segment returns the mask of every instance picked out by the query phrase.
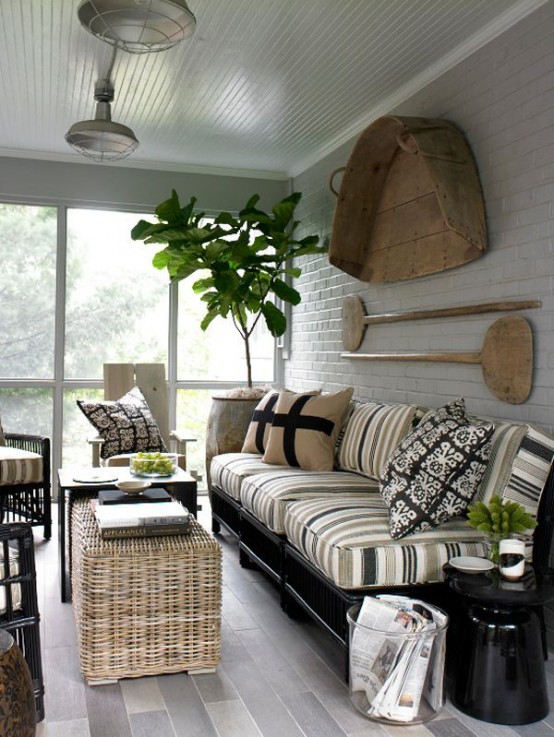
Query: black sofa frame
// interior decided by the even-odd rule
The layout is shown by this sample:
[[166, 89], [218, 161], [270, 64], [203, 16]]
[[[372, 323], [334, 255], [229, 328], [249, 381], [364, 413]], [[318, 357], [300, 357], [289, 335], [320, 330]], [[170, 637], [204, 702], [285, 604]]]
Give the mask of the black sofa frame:
[[[211, 490], [212, 498], [212, 529], [216, 534], [222, 525], [238, 539], [241, 565], [256, 564], [279, 585], [281, 592], [281, 606], [292, 617], [304, 612], [325, 629], [332, 638], [345, 648], [346, 662], [348, 662], [348, 626], [346, 613], [350, 607], [361, 602], [367, 594], [395, 593], [422, 599], [451, 613], [450, 592], [444, 582], [394, 587], [377, 587], [369, 589], [347, 590], [338, 587], [324, 575], [293, 546], [284, 537], [275, 534], [217, 487], [213, 485]], [[534, 531], [533, 564], [536, 571], [545, 571], [550, 568], [551, 545], [554, 532], [554, 465], [550, 471], [541, 499], [537, 516], [538, 524]]]

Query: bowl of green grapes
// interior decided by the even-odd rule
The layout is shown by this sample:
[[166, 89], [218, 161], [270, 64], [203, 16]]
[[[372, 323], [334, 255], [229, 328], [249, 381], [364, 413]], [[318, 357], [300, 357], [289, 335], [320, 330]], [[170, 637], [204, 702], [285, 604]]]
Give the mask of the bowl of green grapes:
[[175, 473], [177, 466], [177, 455], [170, 453], [153, 452], [149, 453], [145, 452], [139, 452], [132, 455], [130, 461], [130, 472], [132, 476], [147, 477], [152, 478], [169, 476]]

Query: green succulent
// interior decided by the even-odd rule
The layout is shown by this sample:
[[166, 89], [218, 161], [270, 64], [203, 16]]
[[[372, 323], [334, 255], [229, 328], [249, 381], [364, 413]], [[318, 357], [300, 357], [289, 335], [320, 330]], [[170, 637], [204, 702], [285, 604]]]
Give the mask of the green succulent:
[[488, 505], [480, 501], [471, 504], [468, 508], [468, 521], [471, 526], [486, 533], [490, 537], [494, 539], [503, 539], [514, 533], [520, 533], [534, 528], [537, 524], [535, 519], [530, 514], [526, 512], [523, 506], [517, 502], [504, 500], [496, 494], [491, 499]]

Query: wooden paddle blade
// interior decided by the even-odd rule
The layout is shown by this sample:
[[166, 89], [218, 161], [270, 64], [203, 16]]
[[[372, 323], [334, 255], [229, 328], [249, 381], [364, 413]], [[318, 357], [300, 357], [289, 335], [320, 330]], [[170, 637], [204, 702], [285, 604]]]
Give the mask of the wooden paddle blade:
[[342, 336], [344, 348], [348, 351], [354, 351], [358, 349], [362, 342], [365, 329], [364, 321], [365, 313], [364, 307], [361, 299], [357, 296], [349, 296], [344, 299], [342, 311]]
[[531, 327], [525, 318], [518, 316], [510, 316], [499, 319], [492, 324], [486, 333], [481, 356], [482, 371], [485, 382], [493, 394], [503, 401], [514, 404], [524, 403], [528, 399], [532, 385], [533, 363], [533, 339]]

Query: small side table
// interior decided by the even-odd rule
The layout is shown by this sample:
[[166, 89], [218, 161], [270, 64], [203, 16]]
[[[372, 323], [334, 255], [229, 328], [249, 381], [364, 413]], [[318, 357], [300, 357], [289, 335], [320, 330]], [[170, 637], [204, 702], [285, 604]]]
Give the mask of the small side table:
[[501, 724], [526, 724], [543, 719], [549, 713], [549, 705], [544, 664], [545, 656], [542, 622], [542, 605], [554, 597], [554, 582], [548, 573], [539, 576], [528, 564], [522, 578], [515, 582], [504, 581], [496, 568], [485, 573], [471, 574], [462, 572], [446, 563], [444, 569], [446, 580], [453, 594], [455, 617], [455, 666], [451, 696], [453, 703], [463, 712], [480, 720]]

